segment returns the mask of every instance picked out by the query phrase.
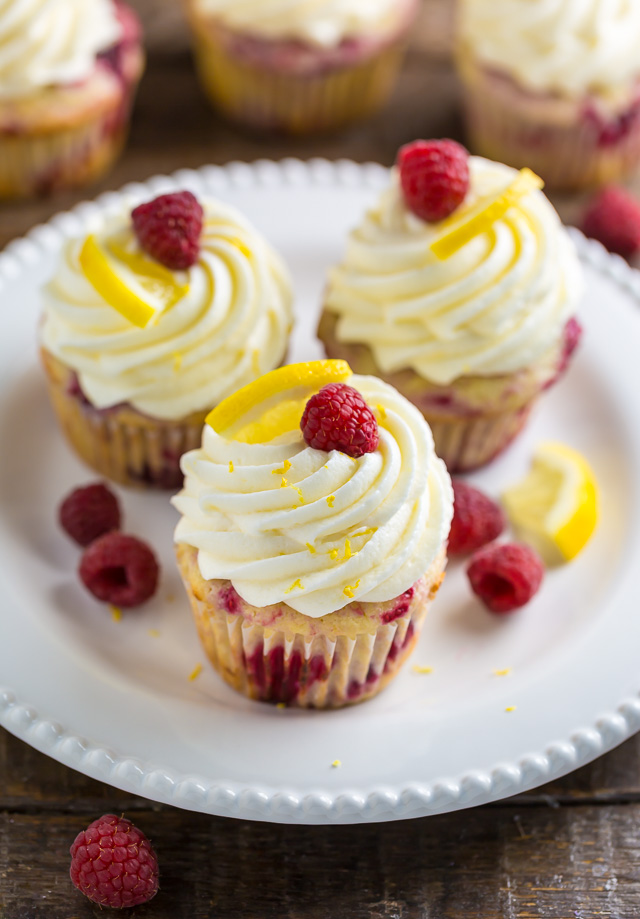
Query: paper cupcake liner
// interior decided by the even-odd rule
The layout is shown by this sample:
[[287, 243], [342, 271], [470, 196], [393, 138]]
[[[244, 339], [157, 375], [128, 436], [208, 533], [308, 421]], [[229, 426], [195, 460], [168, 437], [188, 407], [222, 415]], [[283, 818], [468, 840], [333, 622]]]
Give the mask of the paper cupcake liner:
[[0, 198], [13, 198], [45, 195], [59, 189], [79, 186], [93, 182], [107, 171], [119, 155], [127, 137], [129, 116], [135, 92], [135, 86], [123, 87], [122, 95], [111, 108], [83, 122], [45, 132], [12, 133], [0, 131]]
[[515, 85], [507, 92], [492, 92], [492, 83], [502, 78], [464, 78], [464, 104], [469, 146], [472, 152], [520, 168], [527, 166], [543, 178], [548, 187], [567, 190], [579, 190], [625, 179], [637, 172], [640, 164], [640, 107], [638, 99], [629, 102], [628, 109], [598, 119], [596, 104], [590, 106], [587, 99], [570, 107], [565, 101], [557, 104], [563, 108], [554, 115], [554, 101], [546, 98], [544, 104], [536, 105], [530, 95], [520, 91]]
[[517, 436], [526, 424], [535, 400], [533, 400], [517, 410], [480, 418], [443, 420], [425, 415], [432, 431], [437, 455], [445, 462], [450, 473], [468, 472], [486, 465], [506, 449]]
[[[365, 701], [383, 690], [399, 671], [417, 642], [427, 610], [442, 581], [445, 561], [444, 552], [420, 581], [407, 593], [387, 604], [350, 604], [338, 613], [314, 620], [305, 617], [285, 605], [277, 609], [280, 629], [257, 621], [256, 613], [268, 614], [269, 610], [257, 610], [244, 603], [228, 581], [202, 581], [197, 570], [197, 551], [191, 547], [178, 545], [177, 557], [201, 642], [213, 667], [229, 686], [251, 699], [295, 707], [329, 709]], [[339, 615], [337, 626], [332, 620]]]
[[213, 104], [229, 118], [246, 126], [262, 130], [300, 134], [329, 131], [368, 117], [383, 106], [391, 93], [404, 55], [405, 41], [399, 40], [375, 52], [373, 56], [363, 61], [311, 74], [297, 74], [272, 70], [253, 61], [234, 56], [221, 40], [216, 40], [215, 31], [195, 29], [195, 58], [202, 84]]
[[200, 446], [206, 411], [175, 421], [156, 420], [137, 412], [129, 406], [120, 406], [103, 411], [97, 409], [87, 401], [77, 387], [73, 388], [74, 375], [47, 354], [43, 354], [50, 399], [59, 423], [69, 443], [81, 459], [102, 476], [122, 485], [158, 489], [178, 489], [184, 481], [179, 462], [182, 454]]

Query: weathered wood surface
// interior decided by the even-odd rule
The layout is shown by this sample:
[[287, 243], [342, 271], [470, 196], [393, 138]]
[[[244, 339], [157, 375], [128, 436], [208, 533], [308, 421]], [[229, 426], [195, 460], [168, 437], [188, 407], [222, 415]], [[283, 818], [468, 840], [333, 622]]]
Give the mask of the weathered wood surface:
[[[640, 915], [640, 740], [635, 738], [599, 761], [558, 782], [499, 805], [426, 820], [369, 827], [321, 828], [280, 827], [205, 817], [151, 804], [69, 771], [0, 730], [0, 919], [81, 919], [105, 915], [72, 889], [68, 880], [68, 848], [78, 829], [105, 811], [124, 812], [138, 822], [156, 843], [162, 869], [162, 890], [154, 902], [135, 913], [146, 919], [268, 919], [544, 919], [637, 919]], [[104, 182], [89, 193], [62, 195], [50, 201], [0, 207], [0, 245], [85, 196], [157, 173], [237, 159], [325, 156], [391, 162], [399, 145], [417, 136], [460, 136], [456, 86], [448, 56], [452, 0], [426, 0], [422, 27], [417, 31], [396, 96], [387, 113], [341, 136], [302, 141], [260, 139], [235, 131], [211, 113], [200, 94], [190, 62], [187, 37], [177, 0], [133, 0], [145, 21], [150, 64], [139, 95], [130, 144], [120, 164]], [[566, 219], [573, 219], [582, 202], [562, 198], [556, 202]]]

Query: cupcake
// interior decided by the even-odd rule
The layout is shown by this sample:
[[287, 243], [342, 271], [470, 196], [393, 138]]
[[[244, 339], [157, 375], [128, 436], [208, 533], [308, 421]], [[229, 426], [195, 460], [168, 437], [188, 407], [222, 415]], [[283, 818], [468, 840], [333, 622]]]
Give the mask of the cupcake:
[[100, 474], [124, 485], [141, 485], [177, 489], [182, 482], [179, 464], [181, 454], [198, 446], [206, 413], [227, 395], [280, 364], [285, 357], [292, 320], [292, 296], [289, 276], [281, 259], [245, 218], [232, 208], [208, 197], [200, 203], [187, 191], [162, 196], [133, 210], [102, 217], [92, 235], [66, 243], [54, 277], [44, 290], [44, 315], [40, 330], [41, 353], [52, 403], [63, 431], [80, 457]]
[[634, 2], [562, 0], [461, 0], [458, 17], [457, 62], [463, 85], [469, 140], [473, 151], [516, 167], [529, 166], [554, 188], [577, 189], [620, 179], [636, 171], [640, 154], [640, 6]]
[[387, 101], [401, 63], [408, 33], [418, 11], [419, 0], [321, 0], [292, 0], [284, 5], [278, 0], [184, 0], [193, 35], [196, 62], [205, 91], [221, 113], [251, 128], [300, 134], [336, 129], [373, 113]]
[[522, 428], [536, 400], [566, 369], [581, 332], [574, 314], [582, 291], [581, 271], [572, 242], [533, 174], [477, 157], [470, 157], [454, 141], [419, 141], [403, 148], [389, 186], [350, 237], [344, 261], [330, 274], [318, 333], [329, 357], [346, 359], [356, 373], [377, 374], [418, 406], [431, 426], [437, 451], [453, 472], [480, 467], [500, 453]]
[[132, 10], [117, 0], [34, 0], [28, 3], [16, 1], [0, 5], [0, 134], [0, 197], [8, 198], [46, 194], [58, 189], [83, 185], [98, 178], [109, 168], [119, 153], [126, 137], [131, 106], [144, 63], [138, 20]]
[[323, 361], [280, 368], [236, 394], [212, 412], [204, 429], [201, 448], [183, 456], [184, 488], [172, 501], [182, 516], [175, 533], [178, 562], [202, 643], [214, 668], [229, 685], [249, 698], [301, 707], [334, 708], [373, 697], [391, 681], [414, 648], [429, 604], [442, 582], [453, 503], [451, 483], [443, 463], [436, 457], [430, 432], [420, 413], [395, 390], [375, 378], [352, 375], [344, 361]]

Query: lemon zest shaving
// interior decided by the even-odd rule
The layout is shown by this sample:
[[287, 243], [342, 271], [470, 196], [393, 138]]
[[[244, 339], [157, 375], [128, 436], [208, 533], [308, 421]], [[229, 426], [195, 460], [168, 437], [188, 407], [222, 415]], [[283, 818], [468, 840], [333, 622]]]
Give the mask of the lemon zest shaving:
[[199, 677], [203, 670], [202, 664], [198, 664], [191, 673], [189, 677], [189, 681], [193, 682]]
[[387, 417], [387, 413], [385, 407], [381, 404], [377, 404], [376, 407], [382, 421], [385, 421]]
[[415, 673], [424, 675], [428, 675], [433, 673], [433, 667], [427, 666], [418, 665], [414, 665], [412, 669]]
[[122, 610], [118, 607], [114, 605], [110, 606], [112, 618], [114, 622], [119, 622], [122, 618]]
[[288, 480], [283, 476], [281, 481], [280, 488], [284, 488], [288, 487]]
[[497, 669], [493, 670], [493, 675], [497, 677], [503, 677], [509, 675], [511, 672], [511, 668], [506, 668], [504, 669]]
[[505, 708], [505, 712], [508, 713], [514, 712], [516, 710], [516, 706], [509, 706]]
[[291, 463], [289, 460], [285, 460], [282, 468], [272, 470], [272, 474], [277, 475], [285, 475], [291, 467]]
[[305, 500], [302, 491], [299, 487], [292, 486], [297, 493], [300, 500], [301, 504], [305, 505]]
[[179, 372], [182, 366], [183, 358], [183, 354], [180, 352], [175, 352], [173, 356], [173, 369], [175, 373]]
[[313, 545], [309, 543], [306, 543], [306, 547], [311, 554], [317, 554], [317, 551]]
[[341, 760], [337, 759], [331, 763], [332, 768], [338, 768], [342, 766], [342, 764]]
[[353, 552], [352, 554], [350, 539], [345, 539], [344, 554], [343, 560], [345, 561], [352, 557]]
[[333, 495], [329, 495], [326, 500], [329, 507], [329, 508], [333, 508], [334, 506], [335, 500], [335, 496]]
[[233, 473], [234, 471], [234, 466], [233, 461], [229, 461], [229, 473]]
[[155, 638], [159, 638], [160, 634], [159, 630], [155, 629], [149, 629], [148, 632], [149, 636]]
[[295, 589], [304, 590], [304, 586], [302, 584], [300, 579], [297, 579], [291, 586], [291, 587], [286, 590], [285, 593], [288, 594], [294, 591]]
[[338, 557], [339, 553], [338, 549], [333, 548], [329, 553], [331, 560], [335, 561]]
[[343, 593], [350, 599], [354, 597], [355, 590], [357, 590], [360, 584], [360, 579], [358, 579], [356, 583], [352, 586], [347, 585], [343, 590]]

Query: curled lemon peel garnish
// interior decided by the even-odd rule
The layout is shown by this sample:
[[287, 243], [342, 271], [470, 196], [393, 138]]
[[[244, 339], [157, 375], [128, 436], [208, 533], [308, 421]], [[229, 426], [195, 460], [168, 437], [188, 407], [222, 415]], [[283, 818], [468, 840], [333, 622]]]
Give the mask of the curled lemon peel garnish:
[[520, 538], [534, 546], [548, 565], [556, 565], [572, 560], [585, 547], [595, 530], [598, 514], [598, 489], [594, 473], [584, 457], [577, 451], [561, 443], [550, 442], [539, 445], [535, 452], [531, 470], [524, 480], [504, 493], [503, 501], [509, 520]]
[[228, 439], [250, 444], [265, 443], [298, 428], [306, 403], [311, 396], [328, 383], [346, 381], [353, 373], [345, 360], [325, 360], [290, 365], [273, 370], [229, 396], [208, 414], [206, 422], [215, 431]]
[[445, 260], [449, 258], [475, 237], [488, 230], [513, 206], [525, 195], [533, 191], [544, 187], [544, 182], [529, 169], [525, 168], [520, 170], [516, 178], [502, 191], [481, 199], [465, 211], [456, 213], [442, 223], [441, 232], [437, 239], [429, 245], [431, 250], [438, 259]]
[[[101, 297], [114, 309], [135, 326], [144, 328], [161, 313], [176, 304], [189, 290], [188, 284], [179, 284], [170, 270], [142, 254], [128, 251], [125, 246], [115, 239], [104, 244], [94, 235], [89, 235], [85, 240], [80, 251], [79, 260], [84, 275]], [[124, 268], [126, 280], [121, 276]]]

